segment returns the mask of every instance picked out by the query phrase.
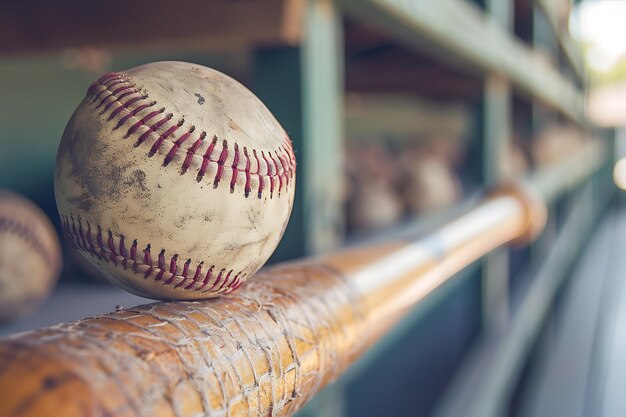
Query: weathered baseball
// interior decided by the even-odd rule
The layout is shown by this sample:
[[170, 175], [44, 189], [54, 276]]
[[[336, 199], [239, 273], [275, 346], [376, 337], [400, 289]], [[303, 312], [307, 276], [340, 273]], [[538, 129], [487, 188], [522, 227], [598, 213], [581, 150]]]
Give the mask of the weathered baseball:
[[7, 321], [32, 312], [50, 293], [58, 277], [62, 262], [59, 242], [55, 231], [49, 220], [38, 207], [24, 198], [10, 192], [0, 190], [0, 321]]
[[235, 80], [213, 69], [184, 62], [156, 62], [121, 72], [106, 74], [92, 84], [66, 127], [57, 155], [55, 192], [65, 234], [88, 260], [100, 269], [111, 282], [135, 294], [158, 299], [193, 299], [206, 298], [233, 291], [264, 264], [275, 249], [286, 227], [293, 203], [296, 165], [290, 139], [271, 113], [255, 95]]

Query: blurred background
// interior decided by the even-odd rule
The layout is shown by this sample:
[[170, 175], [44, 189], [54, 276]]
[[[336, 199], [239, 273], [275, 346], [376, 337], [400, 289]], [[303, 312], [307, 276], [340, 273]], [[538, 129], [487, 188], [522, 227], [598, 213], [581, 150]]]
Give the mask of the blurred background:
[[[255, 92], [278, 118], [292, 138], [299, 163], [296, 203], [287, 233], [271, 262], [277, 262], [417, 230], [429, 230], [452, 218], [496, 184], [543, 174], [542, 181], [563, 184], [549, 202], [549, 223], [540, 238], [527, 248], [499, 249], [461, 272], [421, 305], [341, 379], [321, 393], [300, 416], [462, 416], [468, 406], [480, 416], [626, 416], [626, 361], [621, 353], [626, 351], [626, 264], [621, 253], [626, 244], [626, 215], [615, 187], [626, 188], [626, 82], [626, 2], [615, 0], [249, 0], [96, 2], [27, 0], [0, 1], [0, 187], [21, 193], [39, 205], [59, 228], [53, 192], [55, 154], [63, 129], [91, 82], [105, 72], [122, 70], [151, 61], [182, 60], [210, 66], [231, 75]], [[65, 250], [64, 269], [54, 294], [30, 317], [0, 326], [3, 335], [147, 302], [104, 284]]]

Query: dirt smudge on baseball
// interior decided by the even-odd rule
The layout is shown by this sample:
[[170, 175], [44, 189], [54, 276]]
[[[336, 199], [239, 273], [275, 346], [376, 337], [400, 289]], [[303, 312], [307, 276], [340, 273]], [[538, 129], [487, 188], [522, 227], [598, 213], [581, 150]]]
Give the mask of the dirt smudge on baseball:
[[79, 195], [74, 197], [69, 198], [68, 201], [72, 204], [74, 204], [84, 211], [89, 212], [93, 205], [93, 201], [92, 196], [89, 192], [84, 192]]
[[142, 170], [136, 169], [125, 179], [124, 183], [129, 189], [133, 190], [137, 197], [147, 197], [149, 194], [149, 190], [146, 184], [146, 173]]
[[229, 127], [234, 130], [241, 130], [240, 126], [233, 120], [231, 119], [229, 122]]

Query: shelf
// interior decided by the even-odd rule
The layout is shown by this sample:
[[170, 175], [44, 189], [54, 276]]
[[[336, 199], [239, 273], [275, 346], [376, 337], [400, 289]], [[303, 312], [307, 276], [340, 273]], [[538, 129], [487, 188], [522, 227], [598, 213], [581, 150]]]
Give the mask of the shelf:
[[405, 43], [426, 50], [455, 65], [479, 72], [487, 72], [510, 80], [516, 87], [549, 106], [556, 109], [569, 118], [579, 123], [584, 123], [584, 106], [583, 95], [574, 85], [561, 76], [555, 68], [530, 49], [523, 43], [510, 35], [476, 6], [468, 2], [459, 0], [417, 1], [411, 0], [342, 0], [342, 5], [350, 15], [363, 20]]
[[[45, 2], [12, 3], [11, 7], [0, 6], [0, 56], [50, 51], [70, 47], [87, 47], [198, 48], [216, 50], [275, 45], [299, 45], [304, 39], [303, 17], [306, 1], [288, 0], [222, 2], [210, 1], [195, 4], [194, 14], [183, 8], [172, 8], [166, 0], [143, 1], [126, 4], [123, 13], [116, 13], [114, 20], [110, 18], [111, 6], [107, 4], [70, 4], [69, 0], [61, 0], [52, 6]], [[509, 80], [523, 91], [579, 123], [584, 119], [583, 98], [580, 92], [551, 65], [543, 60], [523, 43], [510, 35], [476, 6], [464, 0], [417, 1], [413, 0], [339, 0], [350, 16], [356, 17], [411, 45], [426, 49], [463, 70], [472, 69], [479, 74], [486, 71]], [[407, 70], [402, 67], [391, 76], [379, 77], [380, 68], [363, 69], [359, 63], [347, 67], [351, 73], [358, 72], [360, 78], [354, 81], [357, 87], [374, 79], [384, 79], [376, 85], [385, 88], [396, 79], [409, 79]], [[458, 88], [472, 94], [472, 83], [444, 76], [423, 70], [421, 75], [433, 80], [433, 85], [448, 85], [451, 78]], [[569, 56], [576, 62], [570, 37], [558, 36]], [[554, 25], [556, 17], [545, 0], [538, 0]], [[415, 88], [424, 88], [422, 83]]]
[[[414, 330], [417, 322], [443, 304], [454, 292], [471, 291], [472, 302], [464, 306], [473, 323], [482, 319], [482, 330], [489, 331], [508, 319], [509, 291], [510, 270], [508, 249], [498, 247], [516, 226], [529, 223], [528, 200], [503, 196], [482, 200], [493, 185], [504, 180], [499, 168], [515, 132], [529, 140], [547, 122], [570, 120], [585, 125], [583, 68], [574, 45], [550, 0], [483, 0], [207, 0], [190, 5], [141, 0], [122, 4], [34, 0], [0, 5], [0, 57], [61, 51], [65, 48], [109, 48], [116, 67], [125, 49], [134, 61], [146, 60], [145, 53], [155, 51], [171, 59], [192, 51], [202, 61], [212, 52], [232, 52], [245, 79], [281, 122], [293, 141], [298, 156], [298, 183], [292, 219], [274, 261], [314, 254], [336, 255], [344, 237], [356, 256], [325, 265], [309, 263], [301, 280], [287, 278], [291, 285], [265, 284], [289, 290], [272, 302], [272, 291], [263, 292], [258, 304], [253, 296], [240, 303], [226, 299], [211, 301], [211, 309], [224, 302], [227, 324], [233, 322], [234, 304], [253, 306], [246, 320], [262, 317], [278, 336], [292, 334], [275, 327], [288, 322], [299, 347], [308, 346], [314, 336], [332, 351], [310, 350], [329, 370], [308, 370], [304, 375], [340, 375], [343, 364], [327, 362], [342, 357], [353, 327], [324, 325], [319, 337], [304, 326], [298, 311], [318, 311], [317, 319], [345, 318], [364, 293], [374, 314], [358, 308], [357, 316], [380, 317], [382, 325], [358, 324], [369, 331], [359, 342], [359, 349], [395, 320], [393, 310], [408, 312], [412, 297], [421, 297], [407, 319], [348, 374], [348, 379], [367, 379], [395, 390], [404, 381], [379, 379], [370, 369], [375, 360], [394, 353], [388, 348], [405, 343], [400, 337]], [[355, 142], [380, 140], [394, 152], [409, 141], [463, 138], [468, 162], [461, 168], [467, 197], [458, 205], [370, 235], [344, 235], [344, 163], [352, 156], [344, 151], [345, 136]], [[528, 252], [529, 268], [541, 267], [535, 254], [553, 245], [559, 252], [584, 243], [585, 229], [600, 211], [612, 186], [606, 175], [612, 163], [610, 141], [590, 141], [580, 151], [548, 168], [518, 178], [553, 208], [576, 205], [576, 191], [590, 188], [595, 194], [585, 200], [591, 213], [568, 220], [556, 243], [551, 229]], [[0, 335], [83, 316], [114, 309], [115, 304], [134, 305], [137, 297], [109, 288], [82, 289], [71, 283], [49, 300], [36, 318], [10, 330], [0, 327]], [[464, 350], [466, 345], [432, 344], [424, 350], [418, 343], [404, 350], [417, 353], [415, 362], [431, 360], [434, 349], [442, 350], [432, 367], [439, 376], [457, 370], [454, 362], [441, 360], [455, 349]], [[32, 93], [59, 98], [58, 108], [74, 97], [67, 93], [69, 82], [56, 82], [43, 65], [25, 59], [47, 83]], [[517, 6], [527, 13], [520, 25], [528, 43], [514, 35], [511, 23], [502, 17]], [[531, 46], [536, 26], [546, 35], [548, 59]], [[558, 72], [557, 38], [564, 56], [572, 63], [565, 75]], [[288, 404], [299, 404], [314, 393], [294, 388]], [[327, 411], [342, 401], [352, 407], [335, 386], [333, 403], [317, 415], [338, 414]], [[423, 390], [405, 402], [434, 401], [433, 390]], [[439, 316], [431, 322], [451, 334], [466, 333], [468, 325], [455, 323], [454, 332], [441, 325]], [[324, 315], [344, 295], [350, 308]], [[518, 340], [518, 320], [502, 355], [510, 355], [509, 344]], [[285, 321], [273, 315], [285, 306], [295, 313]], [[272, 353], [256, 342], [256, 359]], [[366, 243], [376, 244], [371, 251], [356, 252], [356, 246]], [[20, 138], [27, 133], [18, 127], [4, 136]], [[82, 299], [75, 308], [62, 308], [67, 299]], [[241, 368], [247, 367], [249, 357], [236, 352]], [[31, 77], [12, 69], [17, 81]], [[404, 249], [394, 255], [390, 239]], [[33, 111], [42, 110], [41, 100], [32, 101]], [[469, 261], [470, 269], [452, 274]], [[281, 413], [278, 407], [258, 411]], [[560, 279], [549, 270], [541, 275]], [[477, 263], [474, 258], [488, 252], [487, 256]], [[350, 277], [355, 274], [361, 277], [358, 285]], [[78, 73], [68, 71], [63, 80]], [[464, 279], [471, 287], [458, 286]], [[517, 374], [509, 370], [511, 382]]]
[[11, 2], [0, 5], [0, 56], [38, 53], [58, 50], [63, 48], [98, 47], [130, 48], [137, 47], [159, 50], [163, 48], [229, 50], [255, 45], [296, 44], [300, 37], [300, 25], [303, 2], [298, 0], [238, 1], [213, 1], [193, 2], [193, 11], [183, 4], [172, 5], [171, 1], [163, 0], [125, 2], [117, 6], [108, 2], [78, 2], [67, 0], [52, 2], [36, 0], [27, 2]]
[[526, 179], [527, 184], [543, 197], [547, 204], [551, 204], [557, 201], [563, 194], [576, 188], [586, 181], [595, 173], [608, 163], [609, 159], [609, 147], [605, 141], [599, 138], [592, 138], [589, 142], [585, 144], [576, 153], [565, 158], [561, 162], [549, 167], [542, 169], [533, 171]]
[[399, 43], [392, 39], [383, 31], [373, 29], [360, 21], [346, 18], [343, 25], [344, 39], [344, 54], [345, 90], [349, 92], [370, 93], [391, 93], [414, 94], [421, 97], [439, 101], [463, 101], [480, 99], [482, 92], [481, 74], [470, 74], [456, 66], [452, 66], [429, 54]]
[[471, 127], [471, 114], [467, 106], [460, 104], [448, 104], [399, 95], [350, 94], [346, 96], [344, 111], [344, 120], [346, 137], [352, 140], [367, 142], [380, 140], [382, 138], [389, 139], [395, 142], [409, 142], [425, 136], [436, 136], [441, 139], [448, 138], [453, 141], [460, 141], [467, 134]]

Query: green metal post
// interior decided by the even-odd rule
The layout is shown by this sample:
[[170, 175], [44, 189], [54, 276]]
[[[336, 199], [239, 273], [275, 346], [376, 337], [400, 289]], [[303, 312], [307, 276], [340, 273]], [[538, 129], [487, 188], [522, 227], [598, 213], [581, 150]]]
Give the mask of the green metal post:
[[[506, 161], [511, 138], [512, 114], [512, 97], [510, 85], [506, 80], [496, 75], [488, 74], [485, 79], [483, 95], [482, 170], [482, 181], [488, 187], [496, 185], [504, 180], [504, 165]], [[506, 247], [493, 251], [485, 257], [483, 264], [483, 309], [482, 313], [484, 330], [491, 331], [500, 329], [508, 323], [509, 313], [509, 251]], [[492, 19], [492, 24], [499, 24], [509, 31], [512, 27], [512, 9], [510, 0], [487, 0], [486, 8]]]
[[302, 48], [302, 61], [304, 98], [303, 107], [304, 145], [302, 159], [306, 162], [302, 173], [305, 177], [304, 194], [304, 210], [307, 239], [306, 248], [309, 253], [325, 251], [337, 246], [343, 238], [344, 218], [342, 197], [343, 161], [343, 40], [341, 29], [341, 22], [333, 0], [308, 0], [305, 18], [305, 31]]
[[342, 171], [343, 103], [343, 41], [340, 22], [334, 3], [329, 0], [308, 0], [305, 8], [302, 38], [299, 46], [262, 49], [255, 51], [254, 89], [283, 125], [293, 141], [298, 163], [296, 199], [291, 220], [284, 238], [275, 255], [273, 260], [283, 260], [328, 250], [338, 245], [343, 238], [344, 220], [341, 198]]
[[306, 241], [303, 190], [306, 184], [306, 179], [303, 173], [307, 163], [301, 158], [304, 146], [303, 140], [302, 79], [300, 60], [300, 49], [291, 47], [255, 50], [254, 63], [254, 91], [273, 113], [281, 123], [292, 140], [297, 161], [296, 191], [294, 205], [290, 220], [284, 236], [271, 261], [281, 261], [303, 256], [306, 252], [305, 247]]

